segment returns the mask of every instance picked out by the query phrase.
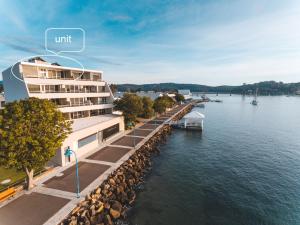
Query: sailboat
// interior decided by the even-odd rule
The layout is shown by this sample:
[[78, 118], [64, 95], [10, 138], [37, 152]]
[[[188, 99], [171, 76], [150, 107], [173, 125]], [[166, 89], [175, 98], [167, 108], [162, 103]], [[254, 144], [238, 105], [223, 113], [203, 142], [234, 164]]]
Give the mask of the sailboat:
[[257, 96], [258, 90], [257, 88], [254, 96], [254, 98], [251, 103], [251, 104], [257, 106], [258, 105]]

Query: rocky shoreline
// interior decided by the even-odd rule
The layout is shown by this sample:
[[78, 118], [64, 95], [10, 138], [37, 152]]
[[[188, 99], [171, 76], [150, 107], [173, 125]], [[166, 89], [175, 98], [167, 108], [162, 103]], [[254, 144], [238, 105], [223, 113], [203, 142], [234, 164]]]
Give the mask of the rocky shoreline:
[[[169, 125], [165, 125], [154, 135], [140, 148], [125, 162], [115, 171], [95, 190], [85, 197], [85, 200], [81, 201], [65, 220], [60, 223], [60, 225], [113, 225], [120, 219], [125, 219], [127, 214], [128, 209], [134, 202], [136, 198], [136, 191], [140, 185], [144, 182], [144, 177], [151, 169], [151, 160], [153, 155], [159, 153], [158, 144], [166, 140], [166, 138], [171, 132], [171, 128]], [[173, 118], [173, 120], [178, 120], [189, 111], [193, 108], [190, 106], [185, 109]]]

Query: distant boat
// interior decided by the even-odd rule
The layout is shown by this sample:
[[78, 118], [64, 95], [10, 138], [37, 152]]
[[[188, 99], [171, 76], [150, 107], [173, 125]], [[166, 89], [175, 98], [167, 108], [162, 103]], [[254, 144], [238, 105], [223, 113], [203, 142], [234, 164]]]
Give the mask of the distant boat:
[[257, 96], [258, 90], [257, 88], [254, 96], [254, 98], [251, 103], [251, 104], [257, 106], [258, 105]]
[[204, 93], [201, 97], [203, 101], [207, 102], [211, 101], [210, 100]]

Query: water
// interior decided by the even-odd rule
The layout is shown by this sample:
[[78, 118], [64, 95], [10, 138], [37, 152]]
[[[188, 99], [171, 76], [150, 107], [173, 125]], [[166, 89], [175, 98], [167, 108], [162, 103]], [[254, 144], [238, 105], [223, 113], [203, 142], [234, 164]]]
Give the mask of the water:
[[224, 103], [207, 103], [205, 109], [197, 109], [206, 115], [203, 134], [179, 130], [175, 130], [165, 145], [161, 146], [161, 155], [155, 158], [153, 170], [148, 178], [143, 191], [138, 194], [137, 200], [130, 217], [130, 223], [136, 225], [256, 225], [293, 225], [300, 224], [300, 97], [259, 97], [259, 106], [250, 105], [252, 97], [232, 96], [217, 96]]

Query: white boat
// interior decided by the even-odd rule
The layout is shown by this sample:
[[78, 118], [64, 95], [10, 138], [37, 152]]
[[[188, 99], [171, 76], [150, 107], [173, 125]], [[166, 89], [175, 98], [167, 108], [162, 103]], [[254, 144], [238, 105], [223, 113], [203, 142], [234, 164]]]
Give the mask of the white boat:
[[187, 114], [179, 121], [175, 124], [173, 125], [177, 128], [185, 129], [190, 130], [198, 130], [202, 131], [203, 129], [203, 122], [205, 117], [206, 116], [197, 111], [193, 111]]
[[258, 89], [256, 89], [255, 95], [253, 100], [252, 100], [251, 104], [257, 106], [258, 104], [257, 97]]
[[202, 101], [207, 102], [211, 101], [210, 100], [204, 93], [201, 97], [202, 99]]

